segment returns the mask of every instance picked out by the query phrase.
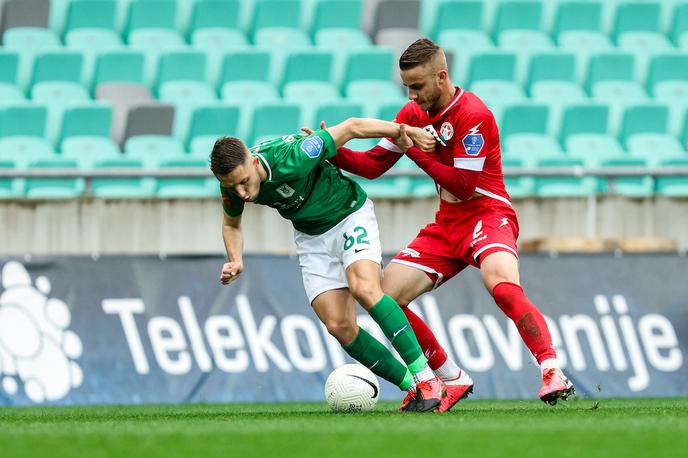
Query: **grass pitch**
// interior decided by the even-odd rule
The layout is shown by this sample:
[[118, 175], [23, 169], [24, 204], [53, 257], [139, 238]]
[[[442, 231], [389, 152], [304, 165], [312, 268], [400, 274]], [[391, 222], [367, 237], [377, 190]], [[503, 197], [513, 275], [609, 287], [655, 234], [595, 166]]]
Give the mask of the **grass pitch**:
[[396, 404], [384, 403], [370, 414], [335, 414], [328, 411], [325, 404], [247, 404], [0, 408], [0, 457], [174, 457], [183, 456], [206, 457], [356, 457], [438, 457], [442, 456], [480, 458], [489, 457], [653, 457], [688, 456], [688, 398], [673, 399], [589, 400], [575, 399], [552, 408], [538, 401], [463, 401], [449, 414], [399, 414], [394, 411]]

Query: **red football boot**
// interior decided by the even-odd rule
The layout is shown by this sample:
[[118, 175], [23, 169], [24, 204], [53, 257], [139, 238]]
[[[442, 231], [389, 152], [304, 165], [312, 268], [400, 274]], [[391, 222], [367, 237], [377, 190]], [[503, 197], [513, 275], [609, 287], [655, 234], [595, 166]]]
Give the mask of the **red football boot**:
[[544, 402], [551, 405], [555, 405], [559, 399], [566, 400], [575, 393], [573, 385], [564, 375], [560, 369], [556, 368], [551, 368], [543, 370], [543, 385], [539, 393], [540, 399]]
[[450, 410], [456, 403], [465, 398], [471, 393], [473, 392], [473, 381], [469, 375], [465, 371], [461, 370], [458, 377], [454, 379], [444, 381], [446, 387], [447, 395], [442, 400], [439, 410], [439, 412], [445, 412]]
[[446, 387], [443, 381], [439, 377], [435, 377], [432, 379], [423, 381], [417, 384], [415, 403], [413, 411], [420, 412], [437, 411], [442, 403], [442, 399], [447, 395]]

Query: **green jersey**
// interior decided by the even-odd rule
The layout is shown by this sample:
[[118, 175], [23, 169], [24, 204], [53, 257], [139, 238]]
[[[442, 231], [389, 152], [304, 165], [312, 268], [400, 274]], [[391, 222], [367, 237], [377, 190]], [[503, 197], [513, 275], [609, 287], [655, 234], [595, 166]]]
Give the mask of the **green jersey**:
[[[349, 215], [362, 207], [366, 199], [365, 191], [354, 181], [342, 175], [339, 169], [325, 160], [337, 154], [336, 144], [329, 133], [325, 129], [314, 132], [310, 137], [291, 135], [259, 144], [249, 150], [260, 160], [267, 173], [267, 179], [261, 183], [259, 194], [253, 202], [277, 209], [281, 216], [291, 221], [295, 229], [310, 235], [318, 235], [324, 233], [336, 225]], [[227, 188], [221, 186], [224, 212], [230, 216], [238, 216], [243, 212], [244, 201]]]

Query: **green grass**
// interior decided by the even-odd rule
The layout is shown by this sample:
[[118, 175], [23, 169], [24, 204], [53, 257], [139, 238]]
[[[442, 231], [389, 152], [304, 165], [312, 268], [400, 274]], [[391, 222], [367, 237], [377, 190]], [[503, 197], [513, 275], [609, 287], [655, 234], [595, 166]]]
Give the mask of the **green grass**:
[[645, 457], [684, 456], [688, 448], [688, 398], [672, 399], [595, 400], [577, 399], [550, 408], [539, 401], [463, 401], [449, 414], [397, 414], [392, 403], [384, 403], [370, 414], [336, 414], [328, 412], [324, 404], [243, 404], [0, 408], [0, 454], [1, 458], [18, 457], [173, 457], [184, 456], [241, 458], [254, 456], [265, 458], [289, 456], [348, 457], [430, 457], [449, 456], [458, 458], [509, 457]]

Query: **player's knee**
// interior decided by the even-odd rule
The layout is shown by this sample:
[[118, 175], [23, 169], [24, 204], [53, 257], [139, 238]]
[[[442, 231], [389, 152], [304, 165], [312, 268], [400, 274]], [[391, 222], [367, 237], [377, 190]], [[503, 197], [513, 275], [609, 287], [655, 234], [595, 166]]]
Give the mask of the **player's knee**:
[[379, 301], [382, 296], [382, 289], [378, 283], [371, 281], [364, 281], [355, 282], [350, 286], [350, 290], [353, 296], [364, 308], [369, 309], [375, 305]]
[[349, 345], [355, 338], [357, 331], [356, 323], [351, 320], [328, 320], [324, 323], [329, 334], [336, 338], [342, 345]]

